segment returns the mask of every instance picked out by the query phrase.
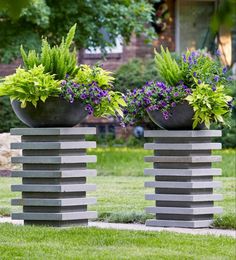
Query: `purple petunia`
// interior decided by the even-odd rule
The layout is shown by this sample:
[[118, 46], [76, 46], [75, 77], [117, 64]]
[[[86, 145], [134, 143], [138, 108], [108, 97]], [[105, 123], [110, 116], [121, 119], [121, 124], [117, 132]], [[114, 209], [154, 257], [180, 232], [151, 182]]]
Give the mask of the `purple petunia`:
[[214, 76], [214, 81], [217, 82], [219, 81], [220, 77], [217, 75]]
[[226, 74], [227, 70], [227, 69], [226, 65], [222, 70], [223, 74]]

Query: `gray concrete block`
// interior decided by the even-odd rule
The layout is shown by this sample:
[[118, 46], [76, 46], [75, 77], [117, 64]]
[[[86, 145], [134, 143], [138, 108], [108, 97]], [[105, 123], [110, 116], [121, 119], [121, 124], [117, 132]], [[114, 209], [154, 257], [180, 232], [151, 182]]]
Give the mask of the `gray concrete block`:
[[146, 194], [145, 197], [146, 200], [165, 201], [173, 201], [180, 202], [178, 201], [189, 202], [194, 202], [211, 201], [216, 201], [224, 199], [222, 198], [224, 197], [220, 194], [197, 194], [193, 195], [181, 194]]
[[67, 206], [87, 205], [95, 204], [97, 201], [97, 199], [96, 198], [88, 197], [82, 197], [84, 198], [80, 198], [56, 199], [46, 199], [48, 198], [42, 199], [38, 199], [29, 198], [31, 199], [26, 198], [20, 199], [12, 199], [11, 202], [12, 205], [31, 206], [46, 206], [44, 207], [51, 206], [62, 206], [60, 207]]
[[25, 220], [50, 220], [54, 221], [58, 220], [62, 221], [71, 220], [90, 219], [96, 219], [97, 217], [97, 212], [93, 211], [85, 211], [83, 212], [73, 212], [53, 213], [29, 213], [31, 212], [23, 213], [12, 213], [12, 219]]
[[165, 137], [169, 138], [176, 137], [194, 137], [198, 138], [203, 137], [220, 137], [222, 134], [223, 133], [219, 130], [192, 130], [194, 131], [186, 130], [188, 131], [182, 130], [177, 131], [169, 130], [171, 131], [165, 130], [148, 130], [144, 131], [144, 137], [156, 137], [160, 138]]
[[73, 170], [58, 170], [52, 171], [54, 170], [48, 171], [50, 170], [30, 170], [16, 171], [12, 171], [11, 174], [12, 177], [32, 178], [68, 178], [87, 177], [95, 176], [97, 175], [97, 171], [94, 169], [77, 169]]
[[11, 143], [11, 149], [15, 149], [34, 150], [49, 150], [58, 149], [62, 150], [69, 149], [79, 149], [96, 148], [96, 142], [92, 141], [83, 141], [67, 142], [63, 141], [65, 142], [27, 142], [15, 143]]
[[146, 213], [150, 213], [159, 214], [157, 213], [164, 214], [171, 214], [190, 215], [198, 215], [215, 214], [221, 214], [223, 211], [221, 207], [201, 207], [203, 208], [198, 207], [194, 208], [180, 207], [148, 207], [144, 210], [146, 210]]
[[65, 164], [84, 163], [94, 163], [97, 161], [97, 157], [93, 155], [86, 155], [84, 156], [28, 156], [12, 157], [11, 160], [12, 163], [35, 164]]
[[206, 182], [202, 181], [194, 182], [187, 182], [165, 181], [147, 181], [149, 182], [145, 182], [145, 187], [152, 188], [167, 188], [178, 189], [176, 188], [183, 189], [198, 189], [213, 188], [217, 188], [221, 187], [221, 182], [219, 181], [212, 181]]
[[220, 162], [221, 160], [221, 156], [145, 156], [144, 158], [145, 162], [152, 162], [169, 163], [203, 163]]
[[96, 133], [96, 128], [94, 127], [72, 127], [74, 128], [69, 127], [67, 128], [15, 128], [10, 130], [11, 135], [25, 135], [29, 136], [46, 135], [90, 135], [95, 135]]
[[163, 227], [175, 227], [192, 228], [205, 228], [210, 226], [213, 222], [213, 220], [212, 219], [208, 220], [187, 221], [185, 220], [160, 220], [152, 219], [146, 221], [146, 226]]
[[95, 191], [96, 189], [96, 185], [94, 184], [82, 184], [64, 185], [40, 185], [34, 184], [36, 185], [25, 184], [22, 185], [12, 185], [11, 188], [12, 191], [29, 192], [47, 192], [51, 193], [56, 192], [72, 192], [91, 191]]
[[160, 169], [156, 168], [156, 169], [151, 168], [147, 168], [145, 169], [144, 170], [144, 175], [157, 176], [220, 176], [222, 172], [223, 171], [219, 168], [205, 168], [187, 169], [170, 169], [172, 168], [166, 169]]
[[96, 148], [96, 142], [89, 141], [85, 141], [85, 134], [96, 134], [96, 128], [34, 128], [12, 129], [10, 134], [21, 135], [21, 143], [15, 143], [11, 144], [11, 149], [22, 149], [22, 156], [12, 158], [12, 163], [22, 163], [23, 171], [12, 171], [12, 177], [22, 177], [22, 185], [12, 185], [12, 191], [22, 191], [22, 198], [12, 200], [12, 205], [19, 205], [23, 206], [23, 213], [12, 213], [12, 219], [23, 219], [25, 225], [42, 225], [57, 226], [61, 227], [75, 225], [87, 225], [89, 218], [97, 218], [97, 212], [87, 211], [87, 205], [96, 203], [96, 198], [86, 198], [86, 192], [97, 190], [95, 184], [86, 184], [86, 176], [96, 176], [96, 170], [87, 169], [87, 163], [96, 162], [96, 156], [90, 155], [86, 155], [86, 148]]
[[149, 150], [189, 150], [206, 150], [221, 149], [222, 147], [221, 143], [147, 143], [145, 144], [144, 145], [144, 149]]

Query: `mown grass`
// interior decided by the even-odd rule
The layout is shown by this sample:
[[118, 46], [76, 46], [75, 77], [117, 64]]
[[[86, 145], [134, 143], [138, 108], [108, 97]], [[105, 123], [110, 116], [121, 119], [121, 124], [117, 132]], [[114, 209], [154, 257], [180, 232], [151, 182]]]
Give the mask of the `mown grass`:
[[[96, 166], [99, 175], [110, 176], [143, 176], [143, 172], [144, 168], [152, 167], [152, 163], [144, 163], [144, 156], [152, 155], [152, 151], [146, 150], [142, 148], [112, 147], [106, 147], [104, 148], [99, 148], [88, 151], [90, 152], [88, 153], [97, 155], [98, 160]], [[219, 151], [214, 151], [213, 154], [222, 156], [222, 162], [213, 164], [213, 167], [217, 167], [222, 168], [222, 177], [236, 177], [236, 149], [226, 149]], [[90, 167], [92, 168], [94, 167], [91, 163]]]
[[[119, 176], [100, 176], [93, 178], [89, 178], [88, 183], [97, 183], [97, 191], [88, 195], [97, 197], [98, 201], [96, 205], [89, 207], [93, 210], [97, 210], [99, 214], [99, 220], [111, 222], [117, 222], [128, 223], [137, 222], [144, 223], [146, 219], [151, 218], [153, 216], [145, 214], [144, 207], [154, 205], [154, 202], [144, 200], [144, 194], [153, 193], [153, 189], [144, 189], [144, 182], [153, 178], [147, 177]], [[214, 191], [217, 193], [222, 193], [224, 196], [224, 200], [216, 203], [218, 205], [222, 206], [224, 210], [224, 214], [221, 216], [216, 215], [214, 225], [215, 227], [228, 228], [236, 228], [235, 203], [235, 178], [230, 177], [226, 178], [218, 177], [217, 180], [221, 180], [223, 183], [223, 187], [219, 190]], [[0, 178], [0, 215], [9, 215], [12, 210], [19, 211], [19, 207], [10, 208], [10, 199], [21, 195], [18, 193], [14, 193], [10, 191], [10, 185], [14, 183], [19, 183], [21, 180], [14, 178]]]
[[14, 226], [10, 224], [0, 224], [0, 256], [1, 260], [10, 259], [87, 259], [105, 260], [107, 259], [186, 259], [233, 259], [235, 255], [235, 239], [227, 237], [221, 237], [180, 234], [164, 232], [120, 231], [122, 230], [105, 230], [94, 228], [82, 228], [60, 229], [42, 227]]

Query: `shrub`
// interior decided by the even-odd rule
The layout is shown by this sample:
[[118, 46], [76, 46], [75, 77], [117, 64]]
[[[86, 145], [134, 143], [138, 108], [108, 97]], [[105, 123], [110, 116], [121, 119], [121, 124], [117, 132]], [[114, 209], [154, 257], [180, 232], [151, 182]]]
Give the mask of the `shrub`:
[[115, 72], [114, 77], [115, 77], [114, 86], [115, 89], [124, 93], [127, 89], [131, 90], [135, 88], [140, 88], [147, 82], [151, 80], [159, 80], [159, 77], [156, 70], [154, 61], [153, 59], [149, 59], [143, 60], [139, 58], [136, 58], [123, 65]]
[[25, 125], [18, 119], [13, 111], [10, 103], [10, 99], [7, 97], [0, 97], [0, 133], [5, 132], [9, 132], [11, 128], [22, 127]]

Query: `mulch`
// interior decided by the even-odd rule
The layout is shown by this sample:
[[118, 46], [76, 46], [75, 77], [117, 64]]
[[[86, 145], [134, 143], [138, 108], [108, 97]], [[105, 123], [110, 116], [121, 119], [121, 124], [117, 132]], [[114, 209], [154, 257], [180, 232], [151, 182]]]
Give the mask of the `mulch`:
[[10, 177], [11, 175], [11, 170], [0, 170], [0, 177]]

